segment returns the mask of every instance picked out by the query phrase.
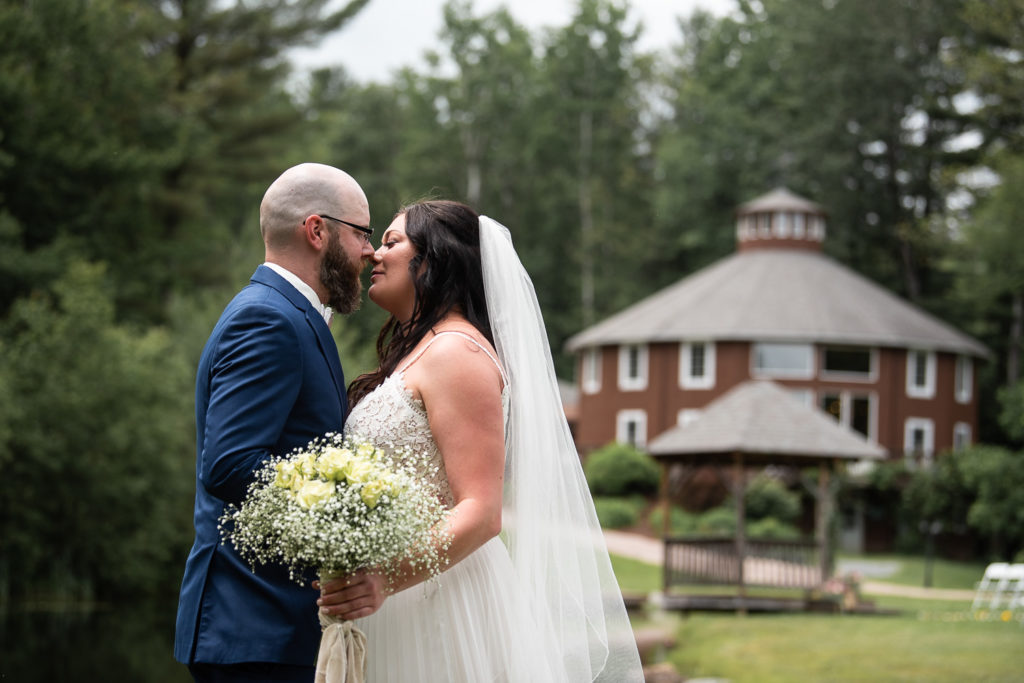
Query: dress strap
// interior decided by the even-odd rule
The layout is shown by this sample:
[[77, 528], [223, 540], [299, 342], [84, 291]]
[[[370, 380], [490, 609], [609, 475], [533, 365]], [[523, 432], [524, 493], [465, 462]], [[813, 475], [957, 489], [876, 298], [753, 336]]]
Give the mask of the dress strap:
[[436, 333], [406, 364], [399, 369], [399, 372], [403, 372], [416, 362], [437, 339], [443, 335], [456, 335], [462, 337], [478, 347], [490, 358], [497, 368], [502, 378], [504, 385], [508, 386], [508, 379], [504, 370], [494, 355], [482, 344], [472, 336], [464, 332], [457, 330], [445, 330]]

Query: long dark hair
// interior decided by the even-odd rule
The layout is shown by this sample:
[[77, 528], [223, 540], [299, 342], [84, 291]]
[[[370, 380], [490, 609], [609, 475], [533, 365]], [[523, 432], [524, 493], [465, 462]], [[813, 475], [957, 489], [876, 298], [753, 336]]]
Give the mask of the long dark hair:
[[409, 271], [413, 278], [415, 298], [413, 313], [408, 321], [402, 322], [391, 316], [382, 327], [376, 343], [379, 365], [378, 370], [359, 376], [350, 385], [348, 391], [350, 405], [354, 405], [396, 370], [398, 362], [408, 354], [440, 320], [453, 311], [461, 314], [493, 345], [493, 341], [485, 298], [480, 253], [479, 216], [472, 208], [459, 202], [443, 200], [432, 200], [415, 203], [403, 208], [396, 215], [406, 215], [406, 236], [415, 248], [416, 253], [409, 263]]

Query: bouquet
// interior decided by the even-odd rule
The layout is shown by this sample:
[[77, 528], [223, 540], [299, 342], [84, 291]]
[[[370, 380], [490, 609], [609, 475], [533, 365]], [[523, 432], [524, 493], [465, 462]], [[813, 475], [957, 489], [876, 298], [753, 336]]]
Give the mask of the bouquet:
[[[443, 568], [442, 559], [450, 541], [445, 529], [446, 507], [428, 483], [438, 467], [424, 455], [382, 447], [331, 433], [284, 457], [270, 458], [258, 469], [241, 507], [229, 506], [220, 521], [221, 533], [251, 565], [278, 561], [288, 567], [291, 578], [302, 584], [301, 571], [311, 569], [318, 572], [322, 581], [370, 567], [392, 576], [408, 571], [437, 575]], [[317, 681], [361, 681], [365, 673], [365, 636], [350, 623], [320, 615], [323, 631], [317, 665]]]

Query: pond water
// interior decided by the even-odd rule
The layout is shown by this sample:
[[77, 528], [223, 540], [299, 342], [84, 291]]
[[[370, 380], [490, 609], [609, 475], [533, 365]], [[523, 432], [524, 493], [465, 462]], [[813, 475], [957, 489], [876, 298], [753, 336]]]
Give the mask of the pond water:
[[0, 682], [51, 683], [65, 681], [80, 683], [107, 683], [113, 680], [141, 683], [188, 683], [192, 680], [185, 667], [174, 661], [172, 654], [176, 602], [86, 609], [73, 607], [0, 610]]

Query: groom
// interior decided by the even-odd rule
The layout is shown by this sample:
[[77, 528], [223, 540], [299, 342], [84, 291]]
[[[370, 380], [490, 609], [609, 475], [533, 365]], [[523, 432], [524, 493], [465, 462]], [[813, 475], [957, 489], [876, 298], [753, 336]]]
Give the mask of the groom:
[[332, 312], [349, 313], [359, 307], [361, 288], [359, 274], [371, 256], [368, 200], [357, 182], [344, 172], [329, 166], [307, 163], [286, 170], [267, 190], [260, 207], [260, 225], [267, 261], [256, 270], [249, 284], [228, 304], [202, 352], [196, 379], [197, 471], [194, 517], [195, 539], [186, 565], [177, 614], [175, 659], [186, 664], [196, 681], [313, 681], [319, 634], [315, 589], [290, 580], [286, 568], [270, 564], [251, 569], [229, 545], [222, 545], [217, 523], [227, 504], [240, 504], [257, 466], [271, 455], [283, 455], [326, 433], [342, 429], [347, 410], [345, 384], [337, 349], [328, 327]]

